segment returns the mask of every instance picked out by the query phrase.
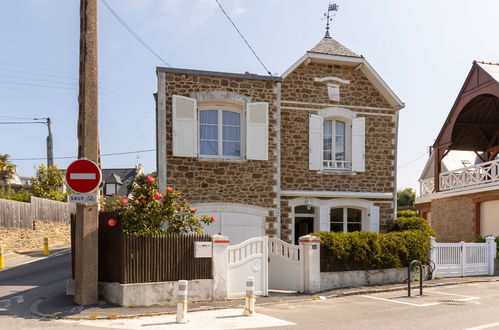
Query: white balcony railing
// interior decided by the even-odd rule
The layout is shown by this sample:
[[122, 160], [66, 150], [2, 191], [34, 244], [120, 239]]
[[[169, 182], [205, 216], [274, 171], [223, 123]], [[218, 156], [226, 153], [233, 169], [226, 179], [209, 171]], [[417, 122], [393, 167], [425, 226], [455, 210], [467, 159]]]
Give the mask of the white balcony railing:
[[434, 179], [432, 178], [428, 179], [424, 179], [419, 181], [420, 183], [420, 196], [422, 197], [430, 194], [434, 192]]
[[335, 170], [346, 170], [350, 169], [350, 161], [336, 160], [324, 160], [323, 163], [323, 167], [324, 169]]
[[450, 190], [459, 188], [475, 186], [493, 182], [499, 181], [499, 159], [487, 162], [442, 173], [440, 173], [440, 191]]

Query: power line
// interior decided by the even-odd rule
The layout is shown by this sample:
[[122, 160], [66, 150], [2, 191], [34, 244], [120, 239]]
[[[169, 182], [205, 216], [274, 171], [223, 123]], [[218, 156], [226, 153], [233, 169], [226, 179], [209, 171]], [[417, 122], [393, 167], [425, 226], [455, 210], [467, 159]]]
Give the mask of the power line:
[[424, 153], [420, 155], [416, 158], [411, 161], [408, 162], [402, 165], [397, 167], [399, 169], [411, 164], [417, 161], [428, 154], [428, 152], [424, 152]]
[[161, 57], [149, 46], [134, 32], [131, 28], [117, 13], [107, 2], [106, 0], [101, 0], [101, 1], [107, 8], [111, 13], [123, 26], [128, 32], [148, 50], [156, 57], [168, 66], [171, 67], [171, 65]]
[[[157, 150], [155, 149], [148, 149], [144, 150], [142, 150], [123, 152], [113, 153], [101, 154], [100, 157], [113, 156], [129, 154], [139, 153], [152, 152]], [[43, 157], [39, 158], [13, 158], [10, 160], [15, 161], [38, 160], [45, 160], [46, 158], [47, 157]], [[77, 157], [75, 156], [63, 156], [59, 157], [54, 157], [54, 159], [77, 159]]]
[[[272, 76], [272, 74], [259, 57], [246, 39], [243, 35], [229, 16], [224, 9], [218, 0], [215, 0], [223, 13], [227, 18], [241, 37], [254, 55], [260, 63], [270, 76]], [[105, 0], [101, 0], [103, 1]]]
[[35, 118], [24, 117], [20, 117], [10, 116], [0, 115], [0, 117], [4, 118], [13, 119], [19, 119], [23, 120], [21, 119], [30, 120], [35, 120]]
[[48, 88], [58, 89], [71, 90], [79, 90], [76, 88], [70, 88], [57, 86], [53, 86], [38, 84], [23, 83], [19, 82], [6, 81], [0, 80], [0, 83], [4, 83], [11, 84], [29, 86], [39, 87]]

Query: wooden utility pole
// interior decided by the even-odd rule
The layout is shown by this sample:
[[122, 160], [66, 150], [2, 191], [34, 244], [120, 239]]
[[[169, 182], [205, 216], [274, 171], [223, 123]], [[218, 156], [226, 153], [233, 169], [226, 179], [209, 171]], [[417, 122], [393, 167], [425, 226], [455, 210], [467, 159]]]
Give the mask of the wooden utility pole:
[[[98, 127], [98, 83], [97, 12], [97, 0], [80, 0], [80, 65], [79, 72], [80, 76], [79, 85], [79, 114], [77, 131], [78, 135], [78, 158], [86, 158], [93, 161], [100, 166], [100, 157]], [[80, 305], [94, 304], [98, 302], [98, 204], [77, 204], [77, 210], [75, 240], [75, 271], [74, 302]]]

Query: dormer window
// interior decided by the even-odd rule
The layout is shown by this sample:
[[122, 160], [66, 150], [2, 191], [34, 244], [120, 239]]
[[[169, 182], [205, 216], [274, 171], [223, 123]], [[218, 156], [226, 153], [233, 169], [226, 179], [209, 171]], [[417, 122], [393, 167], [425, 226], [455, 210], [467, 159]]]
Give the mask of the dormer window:
[[117, 184], [113, 183], [106, 183], [105, 186], [105, 195], [108, 196], [115, 195], [117, 192]]

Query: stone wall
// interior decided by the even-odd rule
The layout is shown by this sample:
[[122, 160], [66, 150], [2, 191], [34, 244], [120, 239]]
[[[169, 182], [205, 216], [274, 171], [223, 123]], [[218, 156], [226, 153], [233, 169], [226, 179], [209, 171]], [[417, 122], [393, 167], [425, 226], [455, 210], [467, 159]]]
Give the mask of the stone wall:
[[443, 198], [433, 199], [431, 202], [431, 226], [438, 233], [438, 242], [458, 242], [462, 241], [469, 242], [473, 242], [479, 233], [476, 233], [476, 222], [481, 220], [476, 218], [476, 213], [474, 199], [480, 197], [491, 195], [497, 195], [499, 190], [491, 191]]
[[[192, 203], [220, 202], [227, 203], [234, 203], [257, 206], [276, 210], [277, 182], [275, 174], [277, 170], [277, 136], [276, 130], [277, 110], [275, 104], [276, 96], [274, 92], [275, 82], [264, 80], [179, 73], [159, 72], [165, 75], [167, 146], [166, 156], [167, 160], [167, 184], [181, 191], [186, 198]], [[204, 99], [210, 99], [209, 94], [222, 95], [227, 92], [236, 95], [238, 99], [250, 102], [267, 102], [269, 106], [269, 136], [268, 161], [256, 160], [205, 160], [192, 157], [173, 157], [172, 152], [172, 95], [179, 95], [199, 98], [205, 93]], [[269, 216], [265, 219], [267, 223], [267, 234], [274, 235], [278, 232], [275, 225], [277, 218], [273, 211], [269, 211]], [[242, 141], [246, 138], [242, 135]]]
[[63, 244], [70, 244], [71, 239], [70, 230], [70, 224], [45, 222], [41, 221], [34, 221], [34, 230], [28, 229], [12, 229], [0, 228], [0, 242], [3, 246], [5, 253], [15, 252], [19, 252], [36, 249], [43, 249], [43, 236], [49, 236], [49, 248], [51, 246]]

